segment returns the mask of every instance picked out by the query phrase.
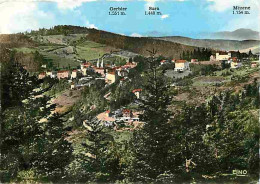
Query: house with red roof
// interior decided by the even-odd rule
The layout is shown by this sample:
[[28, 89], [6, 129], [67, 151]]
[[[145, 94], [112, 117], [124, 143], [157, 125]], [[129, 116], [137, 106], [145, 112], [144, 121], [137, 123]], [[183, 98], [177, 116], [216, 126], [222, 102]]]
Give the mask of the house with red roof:
[[71, 75], [71, 79], [76, 78], [77, 78], [79, 74], [78, 69], [77, 71], [76, 69], [72, 71]]
[[235, 69], [241, 67], [242, 65], [241, 61], [236, 57], [232, 57], [231, 60], [231, 66], [230, 64], [231, 68]]
[[198, 62], [198, 59], [191, 59], [191, 63], [195, 63]]
[[174, 71], [182, 71], [189, 70], [189, 62], [185, 60], [176, 60], [175, 62], [175, 66]]
[[138, 100], [140, 98], [140, 94], [142, 90], [143, 89], [138, 88], [140, 89], [135, 89], [132, 91], [135, 95], [137, 98]]
[[251, 68], [255, 68], [258, 67], [258, 63], [256, 62], [252, 62], [251, 64]]
[[57, 74], [57, 78], [59, 79], [66, 78], [70, 78], [71, 74], [71, 71], [67, 70], [61, 70], [63, 71], [58, 71]]
[[46, 77], [46, 72], [43, 72], [38, 75], [38, 79], [42, 79]]
[[128, 62], [123, 66], [126, 68], [133, 68], [137, 66], [138, 65], [134, 62]]
[[132, 110], [127, 109], [123, 109], [122, 114], [124, 120], [126, 121], [130, 120], [133, 116]]
[[85, 63], [83, 63], [80, 65], [82, 70], [84, 68], [89, 68], [91, 65], [91, 63], [87, 62]]
[[167, 60], [161, 60], [160, 63], [162, 65], [167, 63]]

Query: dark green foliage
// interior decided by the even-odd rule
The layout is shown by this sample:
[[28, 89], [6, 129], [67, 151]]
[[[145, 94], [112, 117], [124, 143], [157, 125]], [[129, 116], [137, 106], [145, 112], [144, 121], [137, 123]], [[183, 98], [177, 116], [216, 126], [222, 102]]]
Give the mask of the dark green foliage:
[[1, 63], [1, 84], [0, 82], [1, 88], [1, 104], [2, 112], [8, 107], [14, 106], [21, 105], [21, 101], [26, 98], [30, 95], [31, 90], [37, 86], [37, 81], [35, 77], [33, 76], [29, 76], [29, 74], [20, 64], [15, 62], [14, 59], [15, 52], [11, 52], [11, 54], [10, 61], [8, 62]]
[[39, 165], [37, 166], [38, 170], [45, 173], [49, 179], [56, 179], [60, 180], [64, 175], [65, 174], [64, 172], [65, 166], [69, 164], [71, 160], [71, 154], [72, 150], [69, 143], [64, 139], [68, 136], [64, 130], [63, 125], [63, 121], [60, 116], [59, 114], [53, 114], [52, 116], [48, 118], [48, 122], [46, 124], [45, 122], [44, 131], [44, 150], [40, 159], [41, 161]]
[[230, 68], [230, 64], [226, 63], [226, 61], [221, 61], [221, 66], [222, 70], [228, 68]]
[[193, 72], [193, 75], [210, 75], [214, 72], [220, 70], [220, 68], [216, 65], [202, 65], [194, 64], [190, 64], [191, 71]]
[[[51, 112], [55, 106], [48, 103], [50, 99], [45, 96], [36, 98], [35, 95], [39, 95], [45, 91], [35, 92], [31, 91], [40, 83], [35, 77], [30, 77], [27, 71], [18, 64], [14, 64], [12, 60], [8, 63], [4, 63], [5, 71], [1, 80], [3, 83], [3, 97], [9, 100], [5, 105], [1, 113], [1, 157], [1, 165], [0, 169], [1, 173], [1, 181], [8, 181], [11, 179], [15, 179], [17, 175], [23, 172], [32, 171], [37, 175], [43, 175], [49, 178], [49, 179], [62, 176], [62, 170], [69, 160], [69, 146], [64, 139], [63, 123], [58, 115], [51, 116]], [[47, 122], [41, 122], [46, 118]]]
[[178, 80], [177, 85], [180, 86], [188, 86], [193, 84], [193, 80], [189, 78], [186, 78]]
[[48, 35], [57, 35], [62, 34], [66, 36], [66, 35], [71, 34], [81, 34], [88, 33], [88, 29], [84, 28], [86, 27], [75, 26], [61, 25], [57, 25], [59, 26], [55, 26], [49, 29], [42, 28], [37, 31], [32, 31], [28, 34], [33, 35], [43, 35], [41, 36]]
[[[185, 175], [192, 173], [201, 173], [208, 174], [215, 170], [212, 169], [214, 168], [208, 167], [215, 163], [214, 162], [207, 147], [203, 142], [203, 136], [206, 131], [206, 126], [212, 119], [208, 116], [207, 111], [205, 105], [199, 106], [193, 106], [183, 105], [181, 113], [177, 114], [171, 122], [172, 126], [172, 132], [174, 139], [174, 146], [171, 151], [171, 155], [174, 162], [174, 167], [175, 165], [174, 171], [180, 174]], [[186, 160], [191, 160], [194, 164], [191, 163], [189, 167], [185, 167]]]
[[215, 166], [216, 169], [228, 173], [232, 172], [232, 170], [237, 169], [241, 170], [246, 169], [251, 175], [255, 175], [258, 173], [259, 167], [258, 165], [259, 159], [256, 155], [258, 151], [259, 147], [258, 143], [259, 139], [259, 126], [258, 121], [256, 117], [252, 116], [253, 111], [256, 107], [254, 103], [254, 97], [258, 96], [257, 85], [253, 86], [249, 85], [246, 88], [245, 93], [243, 92], [239, 95], [232, 95], [228, 92], [223, 93], [219, 96], [214, 96], [209, 102], [209, 109], [211, 116], [215, 120], [210, 124], [205, 136], [205, 141], [211, 150], [211, 152], [215, 154], [215, 160], [217, 163]]
[[51, 89], [48, 92], [49, 94], [54, 96], [65, 90], [69, 88], [70, 86], [67, 80], [65, 79], [57, 80], [53, 79], [55, 80], [47, 78], [46, 78], [43, 80], [51, 83], [48, 83], [51, 85]]
[[130, 81], [126, 81], [128, 82], [124, 82], [122, 85], [118, 85], [113, 89], [112, 87], [111, 91], [112, 95], [111, 96], [110, 105], [110, 109], [113, 110], [119, 109], [120, 107], [125, 106], [132, 102], [134, 98], [134, 94], [132, 93], [133, 87]]
[[134, 158], [132, 164], [130, 168], [130, 176], [132, 180], [146, 181], [151, 181], [161, 174], [169, 170], [171, 166], [171, 161], [169, 158], [169, 150], [172, 145], [172, 138], [170, 130], [170, 125], [169, 121], [170, 115], [166, 107], [170, 104], [170, 99], [167, 94], [168, 88], [163, 78], [163, 73], [158, 72], [156, 68], [156, 64], [153, 60], [150, 64], [150, 68], [146, 75], [148, 76], [147, 81], [143, 86], [145, 94], [145, 100], [142, 100], [142, 104], [140, 108], [145, 111], [144, 112], [141, 117], [141, 121], [145, 122], [143, 128], [134, 132], [132, 142], [132, 149]]
[[195, 48], [193, 52], [186, 51], [186, 53], [184, 50], [181, 56], [181, 59], [184, 59], [190, 61], [192, 59], [198, 59], [200, 61], [208, 61], [211, 55], [212, 55], [211, 51], [206, 48], [197, 48], [196, 50]]
[[118, 172], [118, 166], [119, 160], [114, 154], [109, 148], [115, 144], [112, 136], [107, 133], [101, 121], [95, 119], [92, 119], [84, 121], [84, 125], [87, 130], [85, 139], [79, 144], [74, 145], [74, 149], [73, 156], [74, 154], [74, 159], [71, 163], [67, 169], [67, 171], [72, 180], [81, 182], [84, 181], [89, 181], [104, 182], [114, 180]]
[[147, 68], [148, 70], [149, 65], [146, 59], [147, 58], [145, 58], [142, 56], [138, 56], [134, 57], [134, 63], [135, 61], [138, 65], [132, 70], [129, 70], [134, 72], [132, 72], [133, 74], [136, 73], [135, 70], [139, 72], [142, 72], [146, 70]]

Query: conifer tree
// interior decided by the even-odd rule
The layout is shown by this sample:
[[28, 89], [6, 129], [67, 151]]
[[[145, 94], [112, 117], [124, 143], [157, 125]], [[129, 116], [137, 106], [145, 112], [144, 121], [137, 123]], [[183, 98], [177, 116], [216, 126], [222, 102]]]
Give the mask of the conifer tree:
[[113, 180], [117, 172], [118, 159], [114, 157], [109, 148], [114, 142], [113, 137], [107, 133], [102, 121], [95, 118], [90, 118], [82, 123], [86, 129], [86, 136], [81, 143], [74, 145], [74, 152], [73, 150], [74, 159], [71, 163], [67, 169], [69, 175], [72, 176], [74, 181], [81, 181], [79, 182], [88, 181], [103, 182]]
[[35, 88], [37, 84], [36, 79], [34, 76], [29, 76], [29, 74], [22, 66], [22, 65], [17, 62], [15, 56], [16, 52], [12, 50], [9, 54], [8, 58], [6, 58], [2, 64], [1, 62], [1, 80], [0, 84], [1, 88], [0, 90], [1, 94], [1, 111], [4, 111], [7, 107], [19, 105], [22, 105], [22, 100], [23, 100], [29, 96], [33, 88]]
[[39, 159], [40, 161], [37, 165], [38, 170], [45, 173], [45, 174], [48, 178], [59, 179], [60, 179], [65, 175], [64, 170], [71, 160], [72, 149], [71, 148], [70, 144], [66, 139], [67, 134], [65, 133], [62, 117], [58, 114], [56, 113], [48, 117], [48, 122], [44, 124], [44, 133], [43, 138], [42, 136], [44, 142], [43, 149], [44, 150]]
[[170, 99], [168, 93], [168, 87], [164, 79], [163, 73], [159, 72], [154, 61], [154, 56], [156, 52], [154, 50], [150, 53], [152, 54], [149, 71], [146, 73], [147, 79], [147, 83], [143, 87], [145, 93], [145, 97], [140, 108], [144, 112], [141, 117], [141, 121], [145, 122], [143, 127], [139, 130], [136, 130], [133, 135], [132, 143], [132, 147], [134, 159], [132, 165], [130, 169], [132, 173], [132, 179], [134, 180], [149, 181], [155, 179], [158, 175], [162, 174], [167, 171], [171, 166], [171, 162], [169, 159], [169, 150], [172, 145], [171, 138], [171, 130], [169, 122], [170, 114], [167, 109], [170, 102]]

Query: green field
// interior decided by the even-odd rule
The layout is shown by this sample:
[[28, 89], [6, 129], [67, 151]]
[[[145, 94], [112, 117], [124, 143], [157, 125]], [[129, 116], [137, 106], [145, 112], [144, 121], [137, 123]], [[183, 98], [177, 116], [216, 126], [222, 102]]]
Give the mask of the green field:
[[[102, 56], [109, 51], [108, 47], [105, 45], [97, 43], [90, 41], [82, 40], [84, 41], [74, 42], [73, 45], [74, 45], [76, 49], [76, 53], [66, 55], [62, 54], [59, 54], [55, 53], [55, 50], [64, 48], [68, 46], [69, 45], [61, 45], [49, 43], [48, 45], [41, 45], [38, 47], [27, 48], [25, 47], [19, 48], [15, 48], [18, 52], [29, 53], [33, 52], [38, 51], [43, 55], [47, 62], [51, 62], [54, 68], [63, 69], [77, 68], [80, 64], [77, 60], [78, 59], [85, 59], [86, 61], [96, 59]], [[107, 63], [110, 63], [110, 60], [121, 62], [122, 59], [118, 58], [107, 58]], [[73, 41], [68, 38], [67, 42]], [[77, 39], [79, 39], [78, 36]]]
[[101, 44], [89, 41], [84, 41], [86, 42], [81, 43], [76, 46], [77, 56], [78, 58], [88, 60], [96, 59], [106, 53], [105, 48], [106, 50], [106, 46]]
[[205, 86], [219, 84], [217, 83], [222, 84], [227, 83], [232, 81], [231, 78], [234, 77], [249, 77], [249, 75], [259, 70], [257, 69], [259, 68], [252, 68], [248, 66], [242, 66], [241, 68], [235, 69], [226, 69], [214, 72], [214, 76], [209, 76], [211, 75], [197, 77], [193, 79], [193, 86]]
[[29, 48], [25, 47], [21, 47], [19, 48], [14, 48], [14, 50], [18, 52], [22, 52], [26, 54], [29, 53], [34, 52], [39, 49], [32, 47]]
[[54, 67], [58, 68], [59, 69], [64, 69], [77, 68], [80, 64], [79, 62], [72, 60], [74, 59], [65, 58], [67, 57], [62, 57], [58, 55], [50, 53], [42, 52], [41, 53], [45, 58], [47, 60], [52, 62]]

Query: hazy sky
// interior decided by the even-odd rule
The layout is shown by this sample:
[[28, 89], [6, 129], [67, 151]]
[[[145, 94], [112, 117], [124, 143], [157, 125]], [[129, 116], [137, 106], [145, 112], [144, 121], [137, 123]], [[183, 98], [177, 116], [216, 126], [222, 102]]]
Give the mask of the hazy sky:
[[[259, 0], [193, 0], [176, 0], [174, 1], [170, 0], [144, 1], [130, 0], [126, 1], [122, 0], [113, 1], [99, 0], [64, 0], [49, 0], [45, 1], [35, 0], [22, 0], [14, 2], [0, 0], [0, 33], [14, 33], [43, 27], [48, 28], [55, 25], [76, 25], [100, 29], [125, 35], [140, 36], [145, 36], [149, 35], [158, 36], [174, 35], [185, 36], [196, 38], [202, 33], [206, 32], [227, 31], [232, 31], [239, 28], [249, 28], [255, 30], [260, 31], [259, 23], [260, 21], [260, 9]], [[233, 6], [251, 6], [250, 15], [240, 14], [233, 15]], [[118, 15], [108, 15], [110, 7], [127, 7], [126, 15], [122, 16]], [[163, 15], [143, 15], [149, 6], [159, 7], [160, 11]]]

